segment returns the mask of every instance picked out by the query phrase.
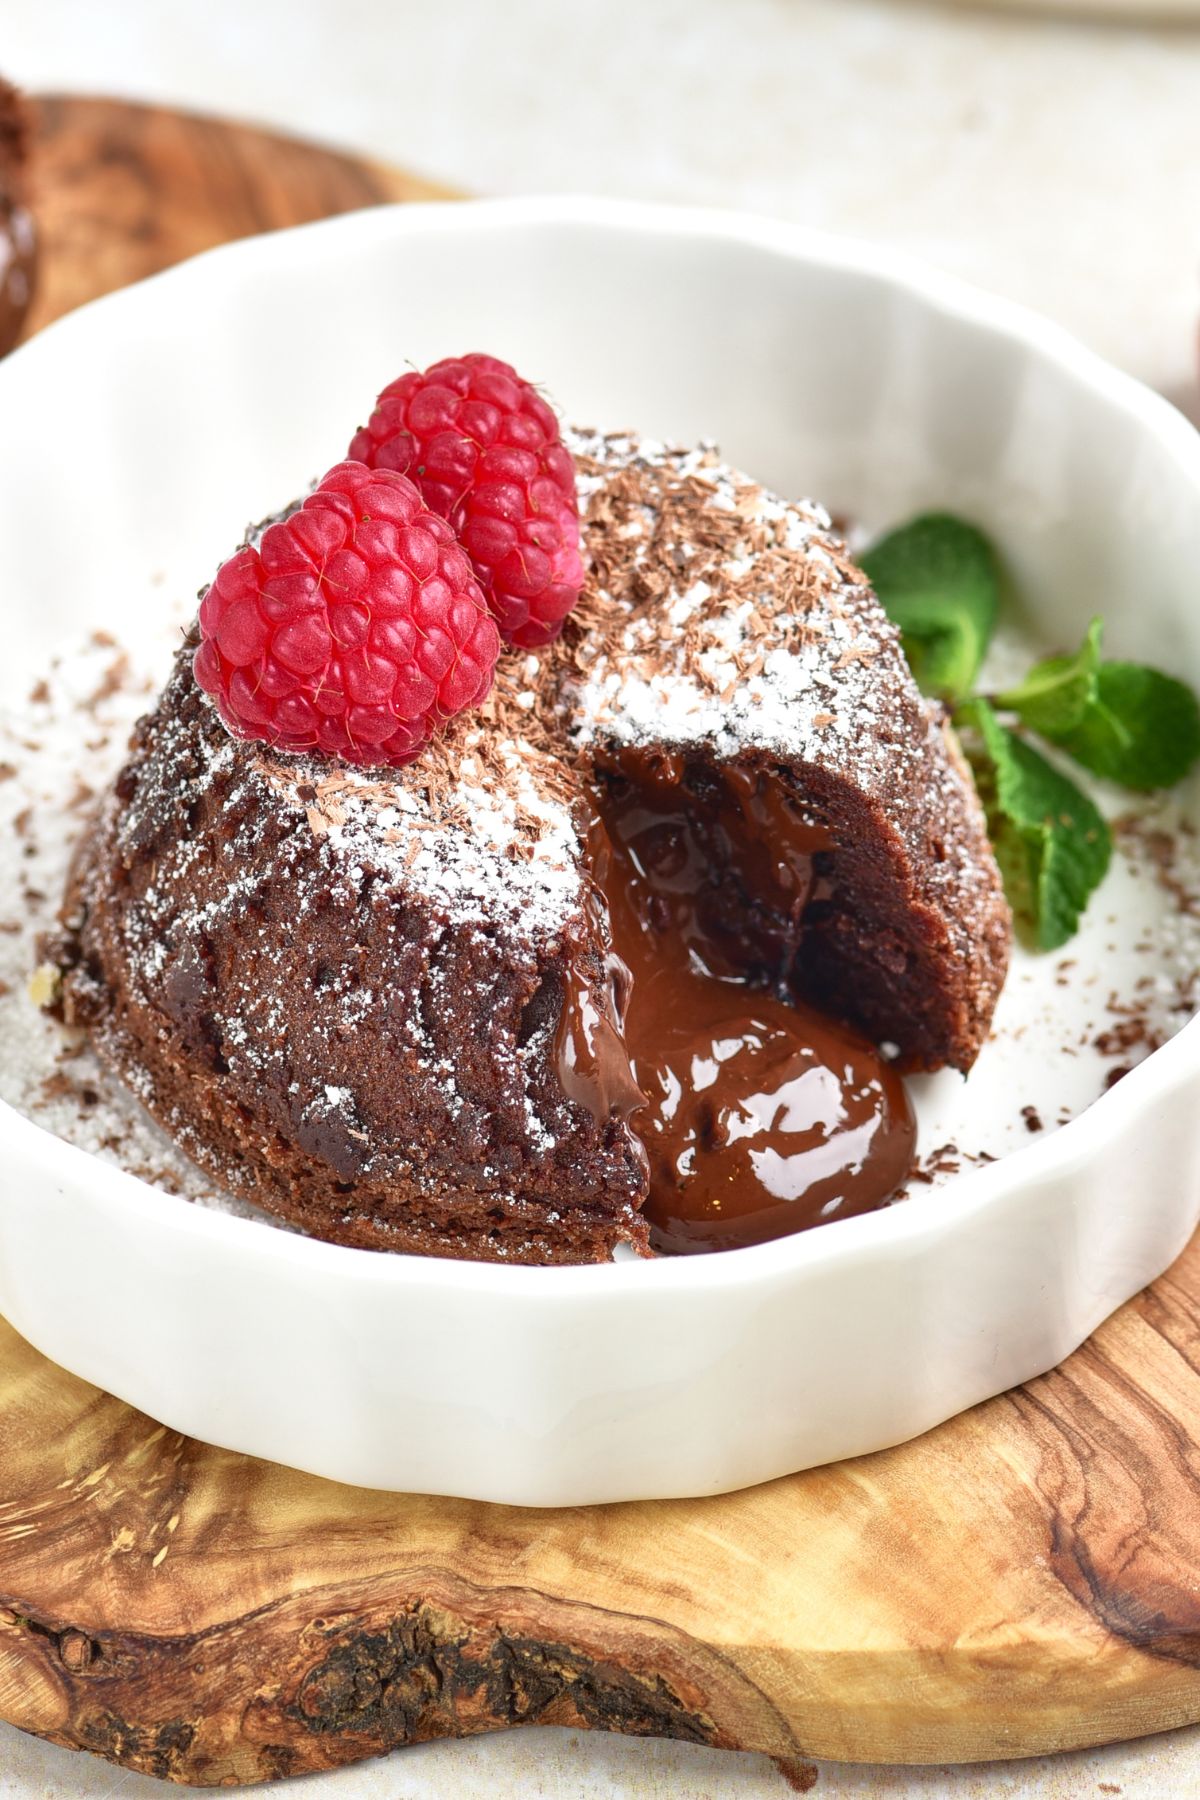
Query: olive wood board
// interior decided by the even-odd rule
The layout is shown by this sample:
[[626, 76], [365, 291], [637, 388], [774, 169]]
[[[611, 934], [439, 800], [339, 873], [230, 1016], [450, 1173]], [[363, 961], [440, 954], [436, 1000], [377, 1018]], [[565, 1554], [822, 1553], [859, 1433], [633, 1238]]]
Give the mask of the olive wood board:
[[[1200, 1718], [1200, 1241], [1056, 1371], [963, 1415], [912, 1444], [724, 1497], [545, 1512], [351, 1489], [188, 1440], [51, 1364], [0, 1321], [0, 1717], [30, 1732], [184, 1784], [233, 1785], [348, 1764], [410, 1742], [541, 1722], [659, 1735], [773, 1755], [809, 1786], [801, 1758], [936, 1763], [1028, 1755], [1134, 1737]], [[347, 208], [443, 191], [377, 165], [234, 125], [109, 102], [55, 97], [40, 106], [38, 209], [43, 235], [42, 285], [34, 322], [218, 240]]]

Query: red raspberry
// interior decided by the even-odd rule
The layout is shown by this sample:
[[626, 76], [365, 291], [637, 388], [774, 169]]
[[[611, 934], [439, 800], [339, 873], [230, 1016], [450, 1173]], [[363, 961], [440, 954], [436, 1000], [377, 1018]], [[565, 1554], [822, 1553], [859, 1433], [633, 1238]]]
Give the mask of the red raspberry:
[[257, 548], [247, 544], [223, 565], [199, 606], [200, 644], [193, 661], [196, 680], [214, 699], [230, 733], [290, 752], [320, 751], [354, 764], [403, 764], [415, 757], [443, 721], [486, 697], [500, 648], [498, 635], [468, 561], [445, 521], [425, 508], [414, 484], [398, 474], [347, 461], [334, 467], [295, 513], [267, 528]]
[[563, 445], [554, 411], [511, 366], [489, 355], [472, 354], [404, 375], [382, 391], [368, 425], [355, 434], [347, 454], [373, 467], [393, 469], [415, 480], [427, 505], [449, 521], [468, 552], [505, 640], [527, 649], [553, 641], [578, 597], [584, 579], [573, 459]]

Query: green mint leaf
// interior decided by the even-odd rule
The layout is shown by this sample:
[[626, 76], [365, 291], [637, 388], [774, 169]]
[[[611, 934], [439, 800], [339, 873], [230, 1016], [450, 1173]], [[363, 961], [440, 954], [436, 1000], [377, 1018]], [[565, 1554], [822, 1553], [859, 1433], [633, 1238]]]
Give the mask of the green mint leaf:
[[888, 615], [901, 630], [904, 649], [915, 678], [924, 691], [955, 702], [969, 694], [994, 629], [999, 602], [999, 578], [995, 556], [986, 538], [974, 527], [948, 514], [925, 514], [882, 537], [861, 558], [862, 565]]
[[1102, 622], [1096, 617], [1091, 623], [1081, 648], [1072, 656], [1054, 656], [1036, 663], [1019, 685], [995, 696], [992, 705], [1004, 710], [1015, 712], [1026, 726], [1058, 741], [1081, 724], [1096, 698], [1098, 674], [1101, 666], [1100, 653]]
[[1089, 898], [1106, 873], [1111, 853], [1111, 832], [1092, 802], [1070, 781], [1012, 731], [1000, 724], [988, 702], [976, 699], [960, 709], [959, 720], [978, 735], [968, 747], [1008, 897], [1018, 919], [1040, 949], [1055, 950], [1073, 935]]
[[1085, 767], [1130, 789], [1145, 791], [1172, 786], [1188, 773], [1200, 755], [1200, 706], [1193, 691], [1183, 683], [1149, 666], [1106, 660], [1097, 670], [1095, 695], [1077, 722], [1065, 729], [1039, 728]]
[[1070, 657], [1052, 657], [1039, 662], [1019, 685], [993, 697], [993, 706], [1016, 713], [1022, 723], [1060, 746], [1090, 770], [1133, 789], [1146, 791], [1171, 786], [1184, 776], [1200, 755], [1200, 706], [1190, 687], [1154, 669], [1139, 664], [1100, 660], [1101, 620], [1093, 619], [1081, 649]]

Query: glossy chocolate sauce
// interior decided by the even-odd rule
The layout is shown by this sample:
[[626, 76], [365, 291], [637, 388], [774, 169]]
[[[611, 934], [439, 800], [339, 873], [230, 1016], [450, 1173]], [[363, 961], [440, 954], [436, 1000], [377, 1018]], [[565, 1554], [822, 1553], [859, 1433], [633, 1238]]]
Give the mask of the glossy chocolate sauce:
[[559, 1042], [559, 1069], [567, 1091], [597, 1112], [627, 1116], [647, 1151], [651, 1187], [645, 1209], [655, 1250], [677, 1254], [753, 1244], [883, 1205], [910, 1172], [916, 1131], [902, 1080], [871, 1044], [785, 995], [818, 853], [830, 843], [769, 771], [735, 768], [718, 771], [659, 753], [626, 751], [597, 777], [597, 819], [591, 838], [593, 877], [608, 903], [614, 953], [603, 990], [576, 981], [569, 992]]
[[[633, 1074], [623, 1031], [631, 985], [630, 970], [615, 949], [608, 955], [600, 985], [578, 964], [567, 965], [564, 1000], [556, 1046], [557, 1073], [565, 1094], [600, 1119], [627, 1119], [645, 1107], [646, 1100]], [[606, 867], [611, 848], [598, 818], [588, 834], [593, 861]], [[600, 889], [589, 891], [584, 900], [594, 923], [605, 907]], [[603, 927], [595, 936], [604, 937]]]

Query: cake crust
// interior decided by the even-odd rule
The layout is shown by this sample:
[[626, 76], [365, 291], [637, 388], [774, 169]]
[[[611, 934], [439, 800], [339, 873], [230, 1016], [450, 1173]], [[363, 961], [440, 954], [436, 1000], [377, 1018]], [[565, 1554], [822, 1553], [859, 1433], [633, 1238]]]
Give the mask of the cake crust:
[[[367, 1247], [536, 1263], [605, 1260], [619, 1243], [645, 1253], [646, 1157], [620, 1104], [601, 1116], [565, 1093], [555, 1051], [569, 994], [584, 990], [619, 1024], [606, 919], [587, 872], [585, 847], [596, 764], [614, 747], [656, 745], [686, 753], [702, 806], [706, 765], [768, 770], [835, 846], [822, 854], [792, 978], [797, 993], [898, 1049], [907, 1068], [969, 1067], [986, 1033], [1007, 962], [1009, 917], [969, 776], [933, 707], [917, 694], [892, 627], [819, 508], [787, 505], [719, 463], [713, 450], [681, 451], [627, 437], [575, 436], [589, 583], [559, 642], [539, 655], [504, 657], [492, 696], [403, 771], [361, 772], [232, 740], [193, 679], [186, 645], [156, 709], [138, 725], [129, 760], [77, 855], [64, 911], [62, 1007], [160, 1122], [225, 1185], [315, 1235]], [[760, 905], [731, 867], [730, 907]]]
[[571, 669], [544, 670], [541, 704], [557, 705], [572, 742], [584, 753], [596, 745], [650, 745], [771, 770], [836, 846], [818, 858], [819, 886], [807, 909], [793, 982], [801, 996], [898, 1048], [905, 1069], [971, 1068], [987, 1033], [1009, 961], [1011, 918], [970, 774], [939, 706], [918, 693], [894, 627], [820, 506], [786, 503], [724, 465], [708, 445], [689, 451], [623, 436], [575, 440], [594, 574], [582, 607], [568, 622], [560, 655]]
[[[617, 1242], [646, 1246], [637, 1206], [645, 1184], [640, 1148], [619, 1119], [597, 1121], [565, 1099], [553, 1068], [553, 1035], [569, 968], [603, 982], [605, 949], [583, 893], [564, 780], [550, 767], [541, 772], [562, 794], [556, 832], [527, 818], [501, 851], [473, 839], [487, 808], [451, 824], [462, 787], [423, 789], [417, 824], [405, 831], [389, 785], [235, 744], [194, 682], [186, 647], [156, 711], [139, 723], [131, 757], [79, 855], [65, 912], [71, 931], [63, 1003], [68, 1019], [88, 1026], [100, 1055], [192, 1156], [233, 1190], [314, 1234], [370, 1248], [543, 1262], [606, 1258]], [[490, 862], [504, 855], [520, 865], [501, 907]]]

